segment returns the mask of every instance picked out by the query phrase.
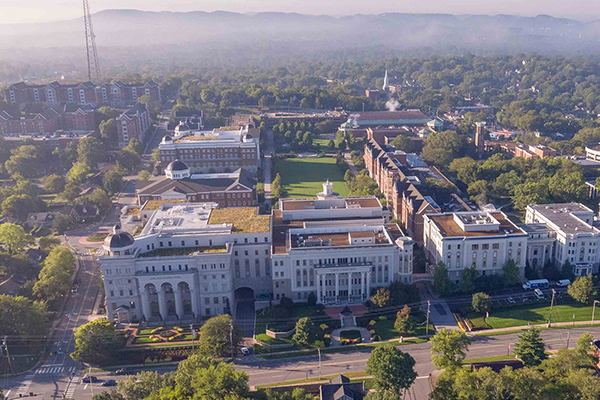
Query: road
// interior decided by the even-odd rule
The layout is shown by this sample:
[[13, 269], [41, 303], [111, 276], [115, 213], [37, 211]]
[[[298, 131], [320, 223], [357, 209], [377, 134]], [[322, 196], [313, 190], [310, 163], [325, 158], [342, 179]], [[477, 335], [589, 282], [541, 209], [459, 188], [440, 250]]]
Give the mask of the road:
[[[7, 399], [19, 398], [33, 392], [37, 398], [45, 399], [80, 398], [74, 391], [89, 390], [91, 395], [92, 385], [81, 384], [80, 364], [71, 359], [69, 354], [74, 351], [74, 331], [80, 326], [103, 315], [93, 314], [94, 305], [99, 294], [101, 279], [100, 267], [89, 251], [100, 246], [82, 243], [84, 238], [96, 232], [109, 231], [119, 219], [121, 207], [134, 203], [135, 197], [135, 186], [133, 180], [126, 180], [121, 193], [114, 203], [114, 206], [101, 223], [87, 226], [79, 230], [69, 232], [64, 238], [66, 245], [70, 246], [78, 256], [80, 268], [76, 279], [79, 283], [79, 291], [70, 294], [65, 304], [64, 313], [56, 324], [56, 328], [50, 341], [51, 345], [48, 356], [40, 367], [14, 378], [7, 378], [0, 380], [0, 384]], [[170, 110], [174, 103], [169, 100], [165, 106], [158, 125], [145, 148], [143, 162], [151, 164], [151, 152], [160, 142], [166, 131]]]
[[[319, 376], [319, 367], [318, 356], [310, 356], [297, 358], [273, 360], [266, 360], [255, 357], [243, 357], [235, 362], [237, 369], [244, 371], [249, 375], [249, 385], [254, 386], [308, 378], [314, 378]], [[415, 399], [426, 400], [430, 390], [428, 380], [429, 374], [435, 369], [430, 361], [431, 357], [429, 342], [411, 345], [402, 346], [401, 350], [409, 353], [416, 361], [416, 370], [419, 376], [411, 390]], [[370, 350], [366, 349], [358, 352], [330, 354], [323, 354], [321, 362], [321, 375], [332, 375], [365, 370]], [[467, 357], [485, 357], [508, 354], [509, 347], [519, 339], [517, 333], [497, 336], [485, 337], [471, 337], [472, 343]], [[541, 335], [548, 350], [556, 350], [561, 347], [566, 347], [568, 339], [570, 343], [570, 348], [574, 347], [576, 340], [582, 332], [590, 332], [596, 337], [600, 337], [600, 327], [588, 328], [562, 329], [542, 331]], [[52, 393], [54, 386], [65, 387], [68, 380], [65, 376], [60, 376], [55, 379], [35, 375], [35, 392], [42, 399], [53, 399]], [[101, 387], [99, 383], [92, 385], [81, 384], [78, 379], [71, 386], [70, 394], [76, 399], [91, 399], [93, 389], [95, 394], [105, 389]], [[106, 373], [94, 374], [101, 380], [111, 379], [122, 380], [124, 376], [117, 376]], [[160, 373], [174, 370], [174, 367], [155, 369]], [[12, 389], [9, 398], [16, 398], [15, 393]]]

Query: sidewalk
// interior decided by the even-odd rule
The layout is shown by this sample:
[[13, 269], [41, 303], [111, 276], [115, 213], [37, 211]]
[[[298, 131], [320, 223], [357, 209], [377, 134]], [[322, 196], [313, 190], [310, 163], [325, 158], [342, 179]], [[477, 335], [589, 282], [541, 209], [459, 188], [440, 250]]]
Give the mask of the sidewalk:
[[[528, 325], [518, 326], [503, 328], [485, 330], [480, 330], [468, 332], [467, 335], [471, 336], [478, 335], [482, 335], [506, 332], [513, 333], [514, 331], [523, 330], [527, 329], [531, 327], [542, 328], [547, 328], [547, 324], [545, 322], [544, 324]], [[592, 321], [559, 322], [552, 323], [550, 328], [565, 327], [581, 327], [592, 326]], [[596, 320], [593, 322], [593, 326], [600, 325], [600, 321]]]
[[421, 295], [421, 311], [427, 313], [427, 302], [430, 301], [430, 323], [433, 323], [437, 329], [445, 328], [448, 329], [459, 329], [450, 309], [445, 300], [441, 299], [432, 293], [427, 282], [417, 282], [416, 284], [419, 288]]

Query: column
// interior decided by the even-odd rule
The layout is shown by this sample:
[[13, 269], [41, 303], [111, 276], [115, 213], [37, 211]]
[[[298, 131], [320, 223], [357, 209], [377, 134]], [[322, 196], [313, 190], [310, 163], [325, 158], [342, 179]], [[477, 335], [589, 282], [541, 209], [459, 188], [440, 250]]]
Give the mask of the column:
[[178, 319], [182, 319], [184, 314], [183, 307], [182, 291], [177, 287], [174, 290], [175, 303], [176, 311], [178, 318]]
[[168, 314], [166, 302], [166, 294], [163, 288], [161, 287], [158, 291], [158, 295], [159, 311], [162, 319], [166, 321]]
[[367, 273], [366, 286], [367, 287], [365, 295], [366, 295], [366, 299], [369, 299], [370, 293], [370, 285], [371, 277], [371, 273], [370, 269]]
[[366, 274], [363, 270], [363, 272], [361, 272], [361, 297], [362, 301], [365, 301], [366, 297], [366, 284], [365, 280]]
[[339, 299], [339, 274], [337, 273], [335, 273], [335, 299], [337, 303]]
[[190, 288], [192, 310], [194, 317], [195, 322], [200, 317], [201, 314], [199, 309], [198, 306], [197, 292], [195, 288], [191, 287]]
[[142, 301], [143, 313], [147, 323], [149, 321], [152, 315], [149, 297], [149, 292], [148, 294], [147, 288], [144, 287], [141, 292], [142, 296]]
[[317, 303], [321, 303], [321, 278], [322, 276], [315, 271], [315, 272], [317, 279]]
[[352, 273], [350, 272], [348, 272], [348, 300], [350, 303], [351, 297], [352, 277]]

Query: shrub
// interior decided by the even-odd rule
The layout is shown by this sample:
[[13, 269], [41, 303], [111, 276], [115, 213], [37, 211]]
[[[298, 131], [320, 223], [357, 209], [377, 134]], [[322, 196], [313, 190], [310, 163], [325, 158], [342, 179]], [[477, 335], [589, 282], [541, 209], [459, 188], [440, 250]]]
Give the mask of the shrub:
[[327, 325], [328, 324], [324, 324], [324, 323], [320, 325], [320, 328], [324, 331], [329, 328]]
[[376, 323], [376, 321], [375, 320], [371, 320], [368, 325], [370, 326], [374, 326]]
[[372, 338], [372, 341], [380, 341], [381, 339], [381, 337], [380, 336], [376, 334], [376, 336], [375, 334]]
[[322, 348], [326, 347], [325, 346], [325, 345], [324, 341], [322, 341], [318, 340], [314, 342], [313, 347]]
[[379, 320], [387, 320], [387, 317], [385, 316], [381, 316], [380, 315]]
[[375, 335], [376, 331], [373, 329], [369, 331], [371, 335]]
[[374, 325], [369, 324], [369, 325], [366, 326], [366, 329], [369, 330], [369, 331], [374, 329]]

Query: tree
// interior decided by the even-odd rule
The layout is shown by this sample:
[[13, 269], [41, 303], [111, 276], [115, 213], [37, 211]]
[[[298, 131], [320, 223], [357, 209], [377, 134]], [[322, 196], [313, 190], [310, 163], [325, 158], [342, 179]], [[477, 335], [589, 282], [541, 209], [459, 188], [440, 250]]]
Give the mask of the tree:
[[70, 202], [74, 201], [78, 196], [79, 196], [80, 192], [78, 185], [74, 183], [67, 183], [64, 190], [60, 195], [60, 197]]
[[475, 290], [475, 283], [477, 279], [478, 275], [477, 269], [475, 264], [473, 263], [470, 268], [464, 268], [462, 274], [462, 290], [466, 293], [473, 293]]
[[194, 394], [192, 383], [193, 378], [196, 371], [203, 368], [207, 368], [215, 363], [214, 359], [198, 353], [195, 353], [186, 359], [180, 362], [175, 377], [175, 382], [181, 394], [190, 397]]
[[70, 358], [74, 360], [95, 365], [102, 365], [111, 362], [116, 354], [124, 345], [123, 337], [115, 328], [113, 324], [105, 318], [101, 318], [89, 322], [79, 327], [75, 333], [75, 349]]
[[112, 206], [112, 202], [110, 198], [107, 193], [103, 190], [98, 188], [88, 195], [85, 200], [85, 204], [90, 202], [95, 204], [101, 209], [105, 210]]
[[514, 348], [515, 355], [520, 358], [525, 366], [535, 366], [540, 364], [546, 357], [545, 350], [545, 346], [539, 334], [540, 330], [534, 327], [531, 327], [522, 333], [524, 334], [519, 335], [519, 339]]
[[123, 184], [123, 180], [121, 175], [118, 171], [114, 170], [110, 170], [105, 173], [103, 177], [103, 186], [106, 191], [110, 193], [116, 193], [120, 192]]
[[513, 259], [509, 259], [502, 267], [503, 274], [503, 278], [504, 282], [507, 287], [515, 286], [520, 280], [519, 268], [516, 263]]
[[158, 148], [156, 148], [152, 150], [152, 156], [151, 154], [152, 160], [155, 164], [156, 163], [161, 161], [160, 153], [160, 149]]
[[149, 180], [151, 176], [149, 172], [146, 170], [142, 170], [138, 173], [138, 177], [139, 181], [145, 181]]
[[396, 150], [400, 150], [409, 153], [413, 153], [418, 151], [418, 145], [410, 138], [404, 135], [400, 134], [392, 140], [390, 144], [395, 147]]
[[333, 140], [329, 140], [328, 145], [327, 143], [327, 148], [331, 151], [335, 150], [336, 145], [334, 141]]
[[412, 310], [406, 304], [402, 309], [402, 310], [397, 312], [394, 327], [400, 334], [407, 334], [413, 332], [415, 327], [415, 323], [413, 319], [410, 314]]
[[[232, 347], [235, 354], [242, 339], [242, 336], [238, 328], [233, 323], [233, 318], [229, 315], [224, 314], [209, 318], [200, 329], [201, 338], [200, 347], [201, 353], [209, 356], [222, 357], [226, 355], [234, 356], [231, 353]], [[231, 342], [230, 337], [232, 327], [233, 325], [233, 334], [231, 335], [233, 339], [233, 343]]]
[[425, 144], [422, 150], [421, 156], [423, 160], [446, 168], [459, 153], [464, 143], [464, 138], [453, 131], [447, 130], [448, 131], [432, 132], [424, 142]]
[[282, 185], [282, 181], [281, 177], [279, 173], [277, 173], [277, 174], [271, 185], [271, 193], [272, 197], [277, 198], [281, 198], [286, 196], [286, 192]]
[[92, 400], [126, 400], [124, 396], [120, 393], [116, 391], [113, 390], [109, 392], [105, 391], [98, 394], [95, 394], [92, 398]]
[[305, 317], [299, 319], [296, 324], [295, 332], [292, 339], [296, 344], [300, 346], [307, 347], [313, 344], [319, 337], [317, 328], [309, 317]]
[[390, 291], [386, 288], [378, 288], [375, 294], [373, 294], [370, 298], [371, 302], [375, 305], [381, 308], [389, 305], [391, 297], [390, 295]]
[[90, 167], [88, 165], [81, 162], [76, 162], [68, 172], [66, 178], [68, 183], [72, 183], [76, 185], [80, 185], [82, 183], [87, 179], [87, 175], [90, 171]]
[[49, 176], [45, 179], [44, 188], [47, 192], [52, 193], [59, 193], [63, 191], [66, 183], [65, 178], [59, 175], [54, 174]]
[[592, 335], [588, 332], [583, 332], [577, 340], [576, 345], [575, 352], [579, 354], [583, 358], [585, 358], [591, 361], [591, 357], [589, 355], [594, 339]]
[[575, 281], [568, 286], [568, 294], [575, 300], [581, 303], [588, 304], [592, 302], [595, 298], [597, 294], [593, 287], [592, 275], [588, 275], [584, 276], [577, 277]]
[[27, 242], [27, 236], [23, 228], [19, 225], [12, 223], [5, 223], [0, 226], [0, 242], [4, 243], [9, 254], [13, 254], [21, 252], [23, 248]]
[[354, 179], [354, 176], [350, 169], [348, 169], [345, 173], [344, 177], [344, 181], [348, 184], [350, 182]]
[[17, 337], [38, 336], [44, 336], [47, 331], [47, 320], [48, 316], [46, 302], [34, 301], [25, 297], [20, 296], [16, 297], [2, 294], [0, 297], [0, 336], [8, 335]]
[[389, 343], [389, 345], [378, 347], [372, 351], [367, 364], [366, 372], [370, 375], [372, 375], [377, 387], [380, 391], [392, 392], [398, 395], [405, 390], [411, 387], [418, 375], [414, 369], [415, 361], [409, 354], [401, 351]]
[[57, 237], [49, 236], [43, 236], [38, 239], [38, 244], [41, 250], [48, 252], [52, 250], [52, 248], [53, 248], [61, 244], [61, 239]]
[[113, 117], [109, 119], [101, 122], [99, 127], [100, 135], [105, 142], [109, 147], [113, 148], [117, 147], [118, 143], [118, 132], [117, 121]]
[[16, 194], [10, 196], [3, 201], [1, 205], [2, 215], [21, 220], [25, 220], [29, 212], [34, 212], [36, 208], [35, 203], [31, 196], [23, 194]]
[[169, 386], [173, 386], [174, 380], [173, 374], [169, 373], [161, 375], [154, 371], [143, 371], [135, 375], [131, 375], [127, 377], [127, 379], [118, 382], [118, 391], [124, 396], [125, 400], [142, 400], [147, 398], [153, 394], [158, 394], [163, 389]]
[[36, 282], [33, 288], [33, 294], [37, 297], [49, 301], [53, 301], [58, 299], [66, 293], [70, 287], [72, 274], [76, 271], [74, 265], [75, 259], [69, 250], [64, 247], [55, 247], [50, 253], [43, 263], [43, 267], [39, 274], [39, 278]]
[[191, 383], [192, 389], [194, 393], [194, 399], [210, 400], [235, 399], [245, 399], [249, 396], [248, 375], [243, 371], [237, 371], [234, 365], [222, 362], [218, 364], [196, 370], [193, 375]]
[[141, 162], [141, 158], [139, 154], [131, 148], [125, 147], [119, 154], [118, 160], [121, 166], [128, 171], [133, 171], [139, 166]]
[[490, 296], [483, 292], [479, 292], [472, 295], [472, 309], [476, 312], [480, 313], [487, 312], [491, 309], [491, 305], [492, 305]]
[[447, 368], [459, 367], [466, 355], [466, 351], [471, 342], [464, 332], [457, 330], [453, 330], [441, 328], [431, 340], [432, 345], [431, 350], [432, 358], [432, 362], [438, 369]]
[[74, 224], [73, 218], [69, 215], [61, 213], [58, 213], [55, 217], [54, 221], [52, 226], [54, 230], [56, 230], [58, 234], [62, 234], [66, 231], [72, 228]]
[[98, 162], [102, 161], [105, 153], [103, 144], [99, 140], [92, 136], [88, 136], [79, 140], [77, 148], [78, 158], [77, 156], [77, 161], [90, 167], [90, 169], [96, 169]]
[[441, 296], [445, 296], [449, 295], [455, 291], [455, 285], [448, 276], [448, 271], [445, 265], [442, 261], [439, 261], [434, 270], [434, 288], [437, 293]]
[[573, 281], [574, 278], [573, 267], [570, 263], [568, 259], [567, 259], [563, 265], [561, 269], [561, 279], [568, 279], [572, 281]]

